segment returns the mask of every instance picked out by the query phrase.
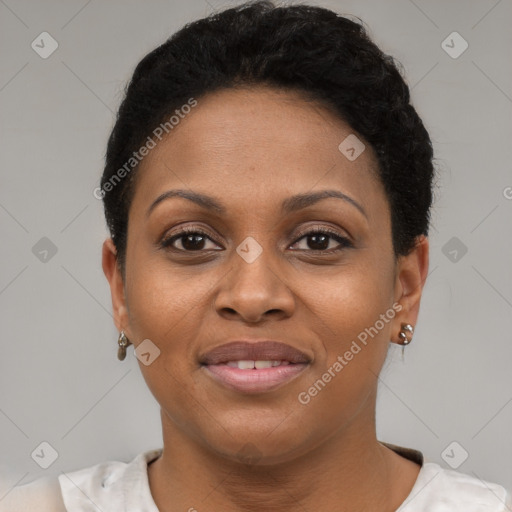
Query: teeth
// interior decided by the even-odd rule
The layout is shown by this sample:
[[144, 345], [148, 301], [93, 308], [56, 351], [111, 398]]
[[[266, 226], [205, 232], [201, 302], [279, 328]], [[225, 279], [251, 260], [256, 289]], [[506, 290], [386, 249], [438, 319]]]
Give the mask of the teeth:
[[273, 361], [267, 361], [261, 360], [259, 361], [255, 361], [255, 368], [257, 369], [268, 368], [272, 367], [273, 363]]
[[231, 367], [242, 369], [261, 369], [274, 367], [282, 365], [286, 365], [290, 364], [289, 361], [267, 360], [260, 360], [256, 361], [252, 360], [241, 360], [237, 361], [230, 361], [225, 364]]
[[252, 369], [254, 368], [254, 364], [255, 362], [251, 360], [241, 360], [239, 361], [238, 362], [238, 368], [241, 369]]

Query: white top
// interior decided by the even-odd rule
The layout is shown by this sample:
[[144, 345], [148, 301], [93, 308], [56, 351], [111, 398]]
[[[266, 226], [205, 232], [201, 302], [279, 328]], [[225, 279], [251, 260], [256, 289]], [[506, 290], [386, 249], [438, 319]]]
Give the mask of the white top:
[[[60, 474], [57, 480], [50, 481], [46, 479], [46, 487], [41, 486], [42, 479], [16, 488], [9, 494], [10, 500], [0, 500], [0, 511], [21, 512], [36, 510], [40, 512], [93, 512], [113, 510], [127, 512], [159, 512], [150, 492], [147, 469], [147, 465], [161, 454], [162, 448], [139, 453], [131, 462], [107, 461], [80, 470]], [[446, 469], [433, 462], [424, 461], [421, 452], [388, 444], [382, 443], [397, 452], [422, 464], [418, 477], [409, 495], [396, 512], [507, 512], [512, 511], [512, 495], [503, 487], [454, 470]], [[56, 495], [60, 486], [62, 497]]]

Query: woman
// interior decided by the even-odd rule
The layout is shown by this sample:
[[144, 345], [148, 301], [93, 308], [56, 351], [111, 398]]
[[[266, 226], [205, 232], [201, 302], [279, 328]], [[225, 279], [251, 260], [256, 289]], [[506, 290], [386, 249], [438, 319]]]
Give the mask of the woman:
[[[378, 377], [391, 342], [406, 346], [412, 339], [428, 269], [428, 235], [434, 171], [431, 140], [409, 99], [409, 91], [392, 58], [382, 53], [359, 24], [326, 9], [303, 5], [276, 7], [270, 2], [258, 2], [229, 9], [188, 25], [138, 63], [109, 140], [101, 187], [94, 193], [103, 198], [110, 237], [103, 245], [102, 265], [111, 290], [121, 361], [132, 343], [146, 383], [160, 405], [164, 447], [139, 454], [131, 463], [110, 461], [62, 475], [47, 488], [48, 510], [208, 511], [362, 510], [387, 512], [504, 511], [511, 497], [503, 487], [427, 462], [420, 451], [377, 441], [375, 415]], [[27, 503], [34, 485], [24, 488]]]

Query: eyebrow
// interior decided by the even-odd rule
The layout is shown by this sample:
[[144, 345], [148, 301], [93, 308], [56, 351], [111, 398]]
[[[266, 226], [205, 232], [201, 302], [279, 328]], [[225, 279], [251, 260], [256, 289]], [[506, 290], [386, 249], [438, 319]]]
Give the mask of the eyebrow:
[[[337, 190], [332, 190], [329, 189], [320, 191], [300, 194], [287, 198], [282, 202], [281, 211], [284, 213], [291, 213], [312, 205], [323, 199], [330, 198], [338, 198], [350, 204], [356, 208], [367, 218], [367, 214], [364, 209], [359, 203], [349, 196]], [[147, 218], [158, 204], [172, 197], [180, 197], [189, 200], [202, 207], [208, 210], [223, 214], [227, 212], [226, 208], [215, 198], [200, 193], [182, 189], [176, 189], [164, 192], [154, 200], [148, 209], [146, 215]]]

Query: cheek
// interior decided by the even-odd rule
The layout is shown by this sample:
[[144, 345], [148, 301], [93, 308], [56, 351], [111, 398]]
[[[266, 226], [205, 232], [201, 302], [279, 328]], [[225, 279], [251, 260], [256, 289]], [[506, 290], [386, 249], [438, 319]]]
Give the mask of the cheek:
[[312, 315], [310, 321], [323, 345], [322, 350], [317, 355], [314, 376], [311, 380], [312, 389], [304, 390], [319, 409], [324, 408], [322, 414], [341, 414], [347, 418], [354, 413], [375, 386], [378, 375], [386, 356], [390, 341], [392, 321], [397, 312], [392, 308], [393, 287], [392, 267], [369, 261], [368, 265], [361, 263], [350, 268], [343, 269], [320, 287], [318, 280], [307, 284], [303, 289], [303, 294], [309, 305], [308, 314]]
[[180, 344], [170, 342], [179, 338], [181, 330], [186, 329], [188, 317], [193, 316], [193, 310], [200, 307], [206, 296], [208, 288], [213, 285], [213, 281], [205, 271], [201, 277], [192, 267], [179, 268], [176, 266], [172, 267], [166, 259], [159, 253], [152, 253], [148, 250], [143, 248], [136, 248], [127, 270], [129, 285], [126, 299], [130, 317], [130, 325], [136, 337], [141, 339], [148, 338], [153, 339], [167, 351], [179, 348]]
[[330, 350], [343, 350], [350, 346], [351, 340], [357, 339], [358, 335], [375, 324], [384, 313], [388, 312], [387, 322], [378, 322], [379, 331], [386, 337], [390, 327], [390, 317], [394, 317], [394, 311], [392, 307], [393, 291], [393, 278], [391, 265], [386, 265], [373, 261], [369, 258], [365, 262], [362, 257], [358, 262], [344, 268], [323, 282], [320, 287], [318, 281], [312, 281], [303, 288], [304, 300], [309, 303], [325, 328], [323, 339], [330, 340]]
[[150, 391], [174, 423], [191, 432], [194, 425], [189, 410], [195, 394], [194, 384], [189, 375], [196, 369], [192, 341], [197, 338], [196, 334], [200, 324], [197, 317], [202, 308], [208, 286], [213, 285], [205, 275], [205, 281], [198, 280], [192, 282], [179, 273], [173, 273], [168, 265], [148, 255], [139, 258], [135, 255], [132, 260], [129, 277], [130, 286], [126, 297], [129, 308], [130, 327], [136, 344], [148, 338], [161, 350], [157, 358], [147, 366], [139, 360], [139, 368]]
[[207, 332], [209, 323], [205, 321], [210, 310], [211, 292], [222, 277], [206, 268], [201, 270], [196, 266], [173, 267], [161, 254], [139, 248], [132, 254], [131, 267], [126, 268], [130, 284], [126, 298], [128, 303], [130, 327], [136, 343], [149, 338], [160, 350], [158, 358], [148, 367], [140, 362], [139, 366], [150, 389], [160, 403], [179, 403], [185, 398], [183, 404], [184, 410], [190, 398], [188, 394], [182, 392], [185, 384], [188, 392], [193, 392], [194, 381], [190, 378], [198, 368], [197, 355], [197, 348], [202, 339], [212, 339], [219, 334]]

